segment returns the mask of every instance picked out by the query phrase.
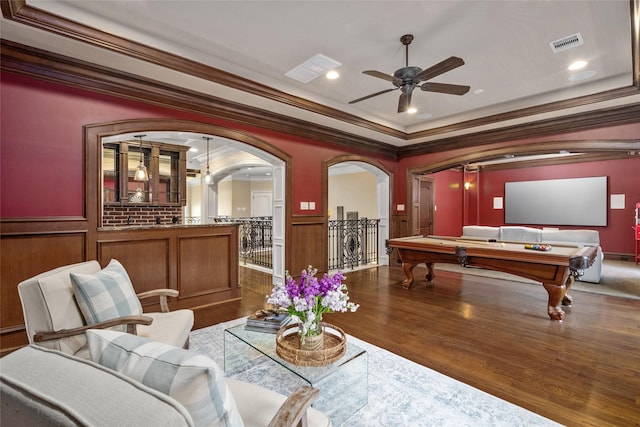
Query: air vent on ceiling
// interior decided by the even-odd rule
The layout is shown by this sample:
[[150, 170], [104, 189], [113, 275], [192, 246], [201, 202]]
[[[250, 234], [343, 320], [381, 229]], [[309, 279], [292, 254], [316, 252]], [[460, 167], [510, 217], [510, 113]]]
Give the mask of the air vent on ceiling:
[[580, 33], [574, 34], [555, 41], [550, 42], [549, 44], [551, 47], [553, 52], [556, 53], [576, 47], [584, 44], [582, 37]]
[[338, 68], [342, 64], [322, 54], [316, 54], [316, 55], [284, 74], [287, 76], [303, 83], [307, 83], [324, 74], [328, 71]]

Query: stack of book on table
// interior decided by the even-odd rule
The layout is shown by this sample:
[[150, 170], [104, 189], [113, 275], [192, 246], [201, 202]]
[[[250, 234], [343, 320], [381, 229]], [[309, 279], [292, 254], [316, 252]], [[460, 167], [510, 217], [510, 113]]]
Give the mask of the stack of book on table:
[[244, 329], [248, 330], [262, 332], [266, 332], [275, 334], [282, 327], [288, 324], [291, 320], [291, 316], [285, 312], [280, 312], [273, 310], [263, 310], [261, 309], [252, 314], [247, 318], [247, 322]]

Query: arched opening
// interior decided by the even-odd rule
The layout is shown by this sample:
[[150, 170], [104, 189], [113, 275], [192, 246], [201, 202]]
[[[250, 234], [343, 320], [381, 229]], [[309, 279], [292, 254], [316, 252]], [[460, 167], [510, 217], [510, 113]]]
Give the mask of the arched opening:
[[[103, 227], [103, 194], [102, 149], [105, 140], [112, 143], [121, 140], [135, 140], [135, 135], [144, 134], [146, 139], [161, 143], [198, 147], [198, 154], [189, 157], [186, 169], [191, 171], [191, 180], [200, 181], [201, 186], [200, 191], [190, 191], [201, 196], [199, 206], [187, 202], [182, 217], [193, 223], [198, 222], [203, 223], [215, 221], [218, 216], [218, 191], [220, 182], [235, 174], [247, 174], [257, 167], [269, 174], [269, 189], [271, 205], [271, 227], [269, 239], [270, 245], [271, 269], [274, 280], [283, 280], [286, 261], [286, 241], [289, 237], [284, 234], [290, 222], [290, 210], [286, 202], [287, 194], [290, 194], [290, 184], [286, 179], [290, 175], [291, 161], [289, 156], [267, 143], [246, 133], [210, 124], [184, 121], [150, 119], [148, 120], [134, 120], [112, 124], [87, 126], [85, 133], [89, 169], [87, 175], [96, 179], [89, 179], [86, 191], [87, 199], [88, 216], [95, 218], [95, 227]], [[213, 179], [208, 183], [204, 181], [204, 172], [207, 168], [206, 153], [206, 138], [210, 138], [209, 167]], [[251, 215], [250, 207], [244, 213]], [[215, 161], [212, 161], [212, 153], [215, 153]]]
[[329, 270], [349, 270], [369, 267], [373, 265], [388, 265], [389, 261], [385, 249], [385, 242], [389, 237], [389, 226], [391, 173], [381, 165], [359, 156], [339, 156], [325, 163], [325, 178], [326, 182], [324, 195], [325, 199], [324, 204], [327, 208], [328, 264]]

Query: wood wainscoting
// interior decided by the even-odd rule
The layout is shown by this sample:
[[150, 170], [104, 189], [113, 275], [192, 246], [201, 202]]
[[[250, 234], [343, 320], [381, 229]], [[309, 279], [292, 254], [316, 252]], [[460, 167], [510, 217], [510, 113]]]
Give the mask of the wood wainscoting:
[[[96, 253], [96, 259], [105, 267], [111, 259], [116, 259], [124, 265], [138, 293], [157, 288], [178, 289], [180, 296], [169, 301], [170, 309], [193, 308], [241, 298], [238, 270], [238, 224], [217, 224], [194, 226], [125, 227], [97, 230], [95, 242], [84, 229], [70, 230], [69, 221], [42, 223], [24, 221], [21, 225], [3, 222], [3, 232], [0, 241], [1, 284], [0, 317], [0, 351], [4, 353], [27, 344], [22, 309], [16, 286], [23, 280], [54, 268], [88, 260], [87, 253]], [[155, 301], [143, 301], [144, 311], [156, 311], [160, 308]]]
[[63, 265], [81, 262], [85, 260], [86, 233], [81, 231], [73, 232], [59, 232], [51, 230], [38, 233], [31, 233], [3, 234], [0, 240], [0, 263], [1, 267], [0, 288], [0, 346], [2, 350], [27, 344], [22, 309], [17, 290], [17, 284], [28, 278]]
[[238, 224], [211, 224], [209, 225], [151, 227], [129, 230], [124, 227], [113, 231], [105, 229], [98, 232], [97, 245], [97, 258], [101, 265], [106, 265], [112, 259], [118, 259], [125, 267], [138, 293], [159, 288], [177, 289], [180, 294], [177, 300], [170, 303], [170, 309], [187, 308], [240, 298], [240, 286], [238, 278]]
[[311, 264], [320, 271], [327, 271], [328, 267], [328, 259], [327, 238], [328, 234], [327, 227], [327, 218], [323, 216], [294, 216], [292, 220], [290, 237], [291, 247], [287, 251], [289, 262], [286, 266], [287, 270], [293, 275], [297, 275]]

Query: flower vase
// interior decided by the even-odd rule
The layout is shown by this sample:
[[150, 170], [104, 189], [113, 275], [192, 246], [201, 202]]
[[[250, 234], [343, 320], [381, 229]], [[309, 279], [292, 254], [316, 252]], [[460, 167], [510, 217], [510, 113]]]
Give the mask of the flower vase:
[[324, 346], [323, 343], [324, 342], [323, 331], [320, 325], [317, 325], [315, 329], [310, 329], [306, 335], [301, 333], [300, 336], [300, 349], [306, 351], [315, 351], [322, 350]]

